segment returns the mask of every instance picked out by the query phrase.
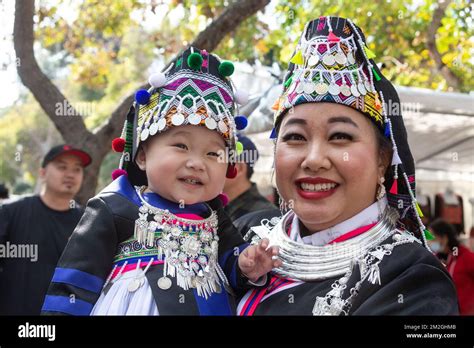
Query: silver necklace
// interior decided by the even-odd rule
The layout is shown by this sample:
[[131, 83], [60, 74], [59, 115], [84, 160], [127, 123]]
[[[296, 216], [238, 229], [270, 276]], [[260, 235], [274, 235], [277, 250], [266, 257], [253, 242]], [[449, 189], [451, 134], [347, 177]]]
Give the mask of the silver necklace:
[[228, 282], [224, 273], [217, 262], [219, 238], [217, 232], [218, 221], [216, 212], [212, 211], [211, 215], [207, 218], [202, 220], [192, 220], [179, 217], [167, 210], [155, 207], [145, 201], [142, 195], [147, 186], [137, 187], [135, 188], [142, 205], [139, 209], [139, 217], [135, 222], [134, 236], [138, 242], [151, 246], [155, 245], [155, 233], [157, 229], [162, 231], [158, 243], [158, 259], [164, 258], [164, 265], [163, 276], [158, 281], [158, 286], [165, 290], [170, 288], [172, 284], [171, 279], [166, 276], [176, 277], [177, 285], [186, 290], [196, 288], [199, 295], [206, 298], [212, 294], [221, 291], [219, 278], [228, 286]]
[[262, 221], [262, 225], [250, 228], [259, 237], [256, 239], [269, 238], [270, 244], [279, 246], [279, 257], [282, 262], [282, 266], [272, 270], [277, 274], [284, 277], [304, 281], [313, 281], [326, 279], [347, 273], [350, 269], [352, 260], [359, 258], [363, 255], [370, 249], [378, 245], [384, 240], [394, 233], [396, 222], [399, 216], [397, 211], [391, 207], [387, 206], [383, 213], [379, 222], [373, 227], [365, 233], [345, 241], [329, 245], [319, 246], [307, 245], [291, 240], [287, 234], [287, 227], [294, 217], [294, 212], [290, 211], [286, 214], [273, 227], [269, 226], [277, 221], [272, 219], [272, 223]]

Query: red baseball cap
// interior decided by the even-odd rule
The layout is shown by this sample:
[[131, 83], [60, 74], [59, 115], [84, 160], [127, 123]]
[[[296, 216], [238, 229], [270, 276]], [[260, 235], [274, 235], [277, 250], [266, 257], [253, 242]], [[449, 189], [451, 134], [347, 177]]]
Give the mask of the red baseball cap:
[[87, 166], [92, 162], [92, 158], [89, 154], [82, 150], [75, 148], [71, 145], [65, 144], [61, 144], [63, 145], [58, 145], [52, 148], [45, 156], [42, 162], [43, 169], [47, 164], [55, 159], [59, 156], [63, 154], [71, 154], [77, 156], [81, 160], [83, 167]]

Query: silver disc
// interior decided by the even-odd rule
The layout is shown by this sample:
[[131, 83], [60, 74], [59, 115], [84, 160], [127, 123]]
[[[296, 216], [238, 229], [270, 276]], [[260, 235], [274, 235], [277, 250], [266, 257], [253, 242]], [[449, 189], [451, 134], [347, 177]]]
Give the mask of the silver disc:
[[365, 80], [364, 83], [364, 85], [367, 91], [369, 92], [373, 92], [372, 87], [369, 81], [367, 80]]
[[127, 288], [129, 292], [134, 292], [143, 284], [139, 281], [141, 280], [136, 278], [129, 282]]
[[200, 115], [196, 113], [191, 113], [187, 118], [188, 122], [193, 125], [198, 125], [201, 121], [201, 117]]
[[347, 97], [351, 95], [351, 91], [349, 87], [345, 84], [340, 86], [340, 93]]
[[218, 123], [218, 127], [221, 133], [223, 133], [227, 132], [228, 128], [224, 121], [222, 120], [221, 119]]
[[216, 121], [211, 117], [207, 117], [205, 121], [205, 124], [208, 129], [212, 130], [216, 129], [217, 125]]
[[323, 95], [327, 93], [328, 91], [328, 85], [324, 83], [318, 83], [317, 85], [316, 83], [315, 89], [316, 93], [320, 94], [318, 95]]
[[157, 282], [158, 287], [163, 290], [167, 290], [172, 287], [172, 282], [170, 278], [163, 276], [164, 277], [159, 278]]
[[360, 92], [358, 90], [356, 85], [354, 83], [352, 86], [351, 84], [350, 91], [351, 89], [351, 94], [356, 97], [359, 97], [360, 96]]
[[179, 113], [177, 113], [173, 115], [171, 121], [173, 125], [178, 126], [179, 126], [183, 124], [185, 119], [183, 114]]
[[310, 82], [306, 82], [304, 85], [304, 93], [307, 94], [311, 94], [313, 93], [315, 89], [314, 87], [314, 83]]
[[158, 130], [161, 131], [166, 127], [166, 120], [164, 118], [162, 118], [160, 119], [159, 120], [157, 124], [158, 124]]
[[366, 95], [367, 92], [363, 83], [359, 82], [357, 85], [358, 90], [359, 90], [362, 95]]
[[146, 127], [144, 130], [142, 130], [140, 137], [141, 141], [145, 141], [148, 137], [149, 135], [149, 131]]
[[329, 93], [331, 93], [333, 95], [338, 95], [340, 93], [340, 89], [338, 85], [334, 83], [331, 83], [329, 86]]
[[296, 88], [296, 93], [301, 94], [304, 92], [304, 82], [301, 82], [301, 80]]
[[338, 52], [335, 56], [335, 60], [338, 64], [343, 65], [347, 63], [347, 59], [346, 57], [342, 52]]
[[156, 134], [158, 130], [158, 124], [156, 123], [154, 123], [150, 126], [149, 131], [150, 135], [152, 136]]
[[312, 67], [318, 64], [319, 62], [319, 57], [318, 53], [316, 53], [310, 57], [308, 61], [308, 65], [311, 67]]
[[327, 65], [329, 65], [331, 66], [335, 64], [335, 59], [333, 55], [329, 53], [330, 54], [326, 54], [323, 58], [323, 63]]
[[355, 59], [353, 53], [351, 52], [349, 52], [347, 56], [348, 63], [352, 65], [353, 64], [355, 63]]

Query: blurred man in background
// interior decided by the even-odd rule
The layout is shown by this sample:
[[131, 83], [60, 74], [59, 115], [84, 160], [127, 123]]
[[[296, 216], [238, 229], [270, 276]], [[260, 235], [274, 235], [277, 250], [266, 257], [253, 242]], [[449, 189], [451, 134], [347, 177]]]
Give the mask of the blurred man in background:
[[253, 142], [247, 136], [239, 135], [237, 140], [243, 144], [243, 151], [237, 158], [236, 169], [237, 167], [237, 174], [235, 178], [225, 180], [224, 193], [229, 197], [229, 202], [225, 209], [232, 221], [248, 213], [266, 209], [277, 209], [272, 203], [259, 193], [256, 184], [250, 181], [254, 171], [254, 166], [259, 156], [258, 150]]
[[4, 204], [0, 207], [0, 315], [39, 315], [44, 298], [59, 258], [82, 214], [83, 210], [73, 199], [81, 188], [84, 168], [91, 163], [91, 157], [85, 152], [68, 145], [59, 145], [51, 149], [44, 158], [38, 174], [43, 185], [39, 195], [28, 196], [15, 201]]

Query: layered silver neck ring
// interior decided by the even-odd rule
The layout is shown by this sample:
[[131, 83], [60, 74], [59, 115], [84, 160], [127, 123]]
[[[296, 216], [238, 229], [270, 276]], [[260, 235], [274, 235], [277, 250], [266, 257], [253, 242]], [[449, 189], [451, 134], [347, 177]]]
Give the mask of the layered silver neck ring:
[[377, 224], [364, 233], [345, 241], [322, 246], [316, 246], [304, 244], [291, 240], [287, 234], [287, 230], [294, 216], [294, 212], [289, 210], [272, 229], [265, 225], [252, 227], [252, 231], [257, 234], [258, 239], [269, 238], [270, 244], [279, 246], [279, 257], [282, 262], [282, 266], [273, 270], [277, 274], [284, 277], [302, 281], [313, 281], [326, 279], [344, 274], [351, 269], [353, 262], [362, 257], [370, 250], [392, 235], [396, 232], [396, 225], [399, 215], [395, 209], [387, 206]]

